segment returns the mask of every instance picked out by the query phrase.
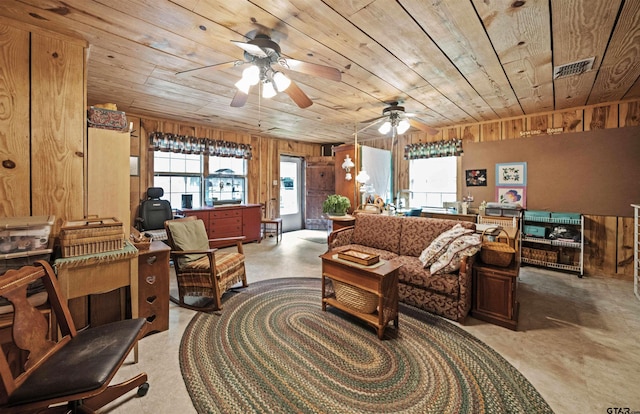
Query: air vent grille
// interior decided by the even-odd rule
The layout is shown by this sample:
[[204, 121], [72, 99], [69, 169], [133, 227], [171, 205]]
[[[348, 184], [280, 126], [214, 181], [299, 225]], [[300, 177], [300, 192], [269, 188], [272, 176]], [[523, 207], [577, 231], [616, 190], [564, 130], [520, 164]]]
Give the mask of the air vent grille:
[[554, 67], [554, 71], [553, 80], [557, 79], [575, 75], [578, 75], [591, 70], [595, 59], [595, 57], [590, 58]]

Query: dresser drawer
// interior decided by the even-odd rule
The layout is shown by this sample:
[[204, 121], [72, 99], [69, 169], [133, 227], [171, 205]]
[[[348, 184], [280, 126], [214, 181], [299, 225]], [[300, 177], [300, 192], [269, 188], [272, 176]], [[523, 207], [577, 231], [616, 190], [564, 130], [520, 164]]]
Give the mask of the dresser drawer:
[[220, 219], [232, 217], [240, 217], [242, 213], [240, 209], [228, 209], [223, 210], [215, 210], [211, 212], [211, 217], [215, 219]]

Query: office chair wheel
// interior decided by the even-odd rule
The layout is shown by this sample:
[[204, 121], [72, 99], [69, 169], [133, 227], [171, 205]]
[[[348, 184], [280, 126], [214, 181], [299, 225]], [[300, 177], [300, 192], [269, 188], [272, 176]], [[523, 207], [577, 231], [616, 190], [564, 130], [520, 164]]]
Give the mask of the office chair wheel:
[[145, 382], [144, 384], [140, 385], [138, 389], [137, 394], [138, 397], [142, 397], [146, 395], [149, 389], [149, 383], [147, 383]]

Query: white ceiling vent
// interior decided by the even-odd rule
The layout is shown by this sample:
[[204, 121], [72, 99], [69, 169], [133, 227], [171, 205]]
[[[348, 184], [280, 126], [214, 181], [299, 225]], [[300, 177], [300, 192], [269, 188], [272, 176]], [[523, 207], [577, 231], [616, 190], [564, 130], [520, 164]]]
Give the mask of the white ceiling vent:
[[557, 79], [575, 75], [578, 75], [591, 70], [595, 59], [595, 57], [589, 58], [574, 62], [554, 67], [553, 80]]

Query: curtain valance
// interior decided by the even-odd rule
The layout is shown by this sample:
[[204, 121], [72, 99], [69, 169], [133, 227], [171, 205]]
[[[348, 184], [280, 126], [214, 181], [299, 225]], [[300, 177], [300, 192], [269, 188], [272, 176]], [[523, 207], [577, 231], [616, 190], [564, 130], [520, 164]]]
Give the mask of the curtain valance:
[[251, 145], [221, 140], [214, 140], [174, 134], [170, 133], [152, 132], [150, 135], [150, 143], [153, 148], [158, 151], [191, 154], [203, 154], [213, 156], [241, 158], [248, 159], [252, 159], [252, 149]]
[[443, 140], [435, 142], [422, 143], [422, 142], [406, 145], [404, 149], [404, 159], [410, 160], [414, 159], [433, 158], [438, 157], [459, 156], [463, 154], [462, 141], [461, 139], [454, 139], [450, 140]]

